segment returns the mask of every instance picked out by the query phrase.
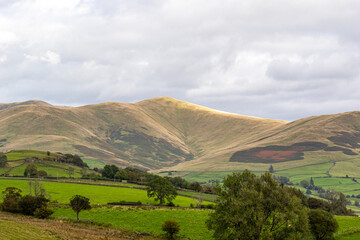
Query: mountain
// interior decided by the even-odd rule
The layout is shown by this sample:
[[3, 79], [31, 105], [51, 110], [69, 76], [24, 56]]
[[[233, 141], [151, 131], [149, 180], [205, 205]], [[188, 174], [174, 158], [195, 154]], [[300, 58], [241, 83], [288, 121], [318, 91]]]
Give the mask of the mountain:
[[13, 149], [33, 149], [77, 153], [89, 162], [97, 161], [125, 166], [135, 166], [146, 169], [158, 170], [207, 171], [223, 171], [250, 168], [263, 170], [268, 168], [269, 164], [275, 164], [280, 167], [290, 164], [304, 165], [328, 160], [335, 157], [344, 160], [356, 158], [360, 148], [360, 112], [353, 112], [331, 115], [315, 116], [290, 122], [237, 115], [218, 111], [166, 97], [159, 97], [135, 103], [124, 103], [112, 102], [76, 107], [63, 107], [55, 106], [39, 101], [29, 101], [21, 103], [0, 104], [0, 147], [3, 152]]

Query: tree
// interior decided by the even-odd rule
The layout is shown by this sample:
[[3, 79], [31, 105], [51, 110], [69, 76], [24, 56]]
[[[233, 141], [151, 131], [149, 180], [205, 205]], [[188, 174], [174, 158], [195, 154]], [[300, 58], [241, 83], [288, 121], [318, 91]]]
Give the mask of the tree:
[[162, 226], [162, 230], [165, 231], [168, 239], [174, 239], [174, 236], [180, 231], [180, 227], [178, 223], [176, 221], [169, 219], [164, 222]]
[[310, 187], [310, 183], [306, 180], [302, 180], [300, 183], [301, 186], [305, 188], [309, 188]]
[[274, 173], [274, 169], [272, 165], [270, 165], [269, 170], [270, 173]]
[[353, 213], [351, 209], [347, 209], [346, 206], [349, 202], [346, 198], [344, 194], [341, 192], [328, 192], [329, 197], [328, 198], [330, 201], [331, 209], [331, 213], [335, 214], [336, 215], [353, 215]]
[[156, 177], [147, 184], [147, 195], [149, 198], [154, 197], [156, 201], [160, 201], [160, 205], [162, 205], [165, 201], [166, 199], [169, 203], [170, 202], [176, 198], [177, 194], [176, 190], [172, 184], [166, 179], [161, 177]]
[[114, 179], [116, 174], [119, 170], [119, 168], [117, 166], [113, 165], [105, 165], [103, 170], [102, 172], [102, 176], [107, 178]]
[[0, 167], [3, 168], [7, 166], [7, 157], [4, 153], [0, 153]]
[[315, 186], [312, 176], [310, 180], [310, 185], [312, 188], [315, 187]]
[[322, 240], [333, 239], [333, 233], [335, 233], [338, 228], [338, 224], [332, 214], [328, 212], [318, 209], [314, 210], [311, 210], [308, 215], [309, 217], [310, 228], [313, 235], [315, 236], [316, 240]]
[[74, 168], [72, 167], [68, 167], [68, 171], [69, 177], [70, 179], [74, 173]]
[[214, 230], [214, 238], [227, 240], [236, 239], [304, 239], [310, 234], [308, 226], [307, 209], [302, 205], [301, 200], [294, 193], [297, 191], [291, 191], [292, 188], [281, 185], [267, 172], [259, 177], [247, 170], [242, 173], [234, 173], [226, 177], [222, 186], [217, 187], [218, 195], [217, 204], [215, 207], [215, 212], [211, 213], [206, 223], [209, 229]]
[[31, 163], [27, 165], [24, 172], [24, 176], [27, 177], [33, 177], [37, 176], [37, 166], [33, 163]]
[[89, 210], [91, 209], [90, 202], [89, 198], [87, 198], [83, 196], [79, 195], [76, 195], [72, 197], [70, 201], [70, 204], [74, 212], [75, 211], [77, 215], [77, 220], [79, 223], [79, 215], [80, 211], [85, 210]]
[[48, 194], [47, 195], [46, 191], [41, 182], [37, 181], [30, 181], [28, 182], [29, 188], [29, 195], [32, 195], [36, 197], [41, 196], [47, 196]]

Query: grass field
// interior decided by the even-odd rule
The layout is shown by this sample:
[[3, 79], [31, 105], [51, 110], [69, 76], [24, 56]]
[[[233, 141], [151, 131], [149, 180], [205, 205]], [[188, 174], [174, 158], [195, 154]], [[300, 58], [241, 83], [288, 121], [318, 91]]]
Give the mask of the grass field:
[[[119, 207], [96, 207], [89, 211], [84, 211], [80, 213], [80, 219], [85, 220], [89, 220], [101, 223], [111, 224], [115, 228], [125, 229], [135, 231], [147, 232], [155, 234], [162, 234], [161, 226], [164, 221], [168, 219], [173, 219], [179, 223], [181, 230], [178, 234], [195, 240], [212, 239], [212, 233], [206, 227], [205, 222], [210, 212], [209, 210], [189, 209], [179, 209], [173, 208], [167, 209], [163, 208], [131, 207]], [[55, 207], [53, 217], [70, 219], [74, 220], [76, 219], [76, 215], [70, 207]]]
[[[81, 173], [81, 168], [74, 165], [43, 160], [45, 158], [51, 157], [52, 159], [60, 155], [56, 153], [50, 153], [50, 155], [47, 155], [47, 152], [43, 151], [29, 150], [14, 150], [6, 154], [8, 159], [8, 165], [4, 168], [0, 168], [0, 175], [6, 172], [8, 176], [23, 176], [26, 167], [27, 167], [28, 163], [24, 164], [25, 160], [24, 159], [38, 158], [39, 160], [34, 161], [34, 163], [37, 167], [37, 170], [43, 170], [47, 172], [47, 176], [54, 177], [69, 177], [69, 173], [68, 168], [71, 167], [75, 170], [72, 175], [73, 178], [80, 178], [81, 176], [80, 171]], [[93, 164], [96, 163], [93, 161], [89, 161]], [[91, 172], [95, 173], [95, 172], [90, 170], [87, 172]], [[101, 164], [98, 166], [102, 166]]]
[[[157, 234], [161, 234], [161, 224], [168, 219], [174, 219], [179, 223], [181, 230], [180, 235], [193, 239], [201, 240], [212, 239], [212, 232], [207, 229], [205, 223], [211, 210], [185, 209], [173, 209], [137, 207], [96, 207], [89, 211], [84, 211], [80, 213], [80, 218], [83, 220], [89, 220], [101, 223], [108, 224], [116, 228], [125, 229], [136, 231], [147, 232]], [[335, 235], [336, 240], [359, 239], [360, 233], [360, 218], [356, 217], [336, 216], [339, 225], [339, 229]], [[62, 206], [60, 207], [54, 207], [55, 214], [53, 216], [57, 218], [62, 218], [75, 220], [76, 216], [70, 207]]]
[[360, 233], [360, 218], [358, 217], [338, 216], [336, 216], [336, 219], [339, 225], [339, 229], [335, 235], [336, 236], [336, 240], [343, 240], [348, 239], [355, 240], [359, 239]]
[[47, 152], [43, 151], [31, 150], [14, 150], [6, 154], [8, 161], [12, 161], [20, 159], [24, 159], [29, 158], [36, 157], [40, 159], [42, 159], [46, 157], [54, 157], [58, 156], [58, 154], [52, 153], [50, 153], [50, 156], [47, 155]]
[[[71, 165], [62, 164], [50, 163], [51, 165], [44, 163], [36, 163], [37, 169], [38, 170], [44, 170], [47, 172], [48, 176], [55, 177], [69, 177], [69, 171], [65, 169], [71, 166], [74, 170], [72, 177], [77, 178], [81, 177], [81, 173], [80, 175], [79, 173], [81, 169], [78, 167]], [[9, 176], [23, 176], [26, 168], [28, 164], [25, 164], [14, 168], [9, 172], [8, 173]]]
[[[90, 185], [67, 183], [47, 182], [43, 182], [43, 185], [46, 190], [48, 194], [50, 194], [51, 201], [56, 201], [60, 203], [69, 203], [70, 198], [75, 195], [82, 195], [90, 198], [91, 204], [106, 204], [109, 202], [130, 201], [133, 202], [140, 201], [144, 204], [156, 204], [155, 200], [147, 198], [147, 192], [144, 190], [129, 188], [114, 187]], [[0, 179], [0, 190], [3, 191], [7, 187], [13, 186], [22, 189], [25, 194], [29, 193], [28, 192], [28, 181], [22, 180], [14, 180]], [[190, 204], [196, 205], [196, 200], [188, 197], [177, 196], [173, 203], [180, 206], [189, 208]], [[205, 204], [209, 204], [209, 202], [202, 202]]]

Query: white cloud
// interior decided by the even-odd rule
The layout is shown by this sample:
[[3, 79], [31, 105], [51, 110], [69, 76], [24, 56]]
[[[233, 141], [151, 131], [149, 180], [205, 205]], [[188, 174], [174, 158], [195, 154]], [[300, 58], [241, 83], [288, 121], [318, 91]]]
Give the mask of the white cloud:
[[[34, 99], [43, 99], [52, 103], [76, 105], [107, 101], [129, 102], [157, 96], [170, 96], [230, 112], [272, 118], [293, 119], [310, 115], [352, 110], [359, 110], [356, 104], [360, 99], [356, 86], [360, 84], [359, 70], [360, 58], [360, 29], [355, 27], [360, 18], [360, 2], [355, 0], [334, 1], [328, 0], [311, 1], [263, 0], [225, 1], [209, 0], [191, 0], [187, 1], [169, 0], [130, 1], [124, 0], [57, 0], [53, 1], [39, 0], [19, 0], [15, 1], [0, 1], [0, 81], [4, 86], [0, 91], [0, 102]], [[342, 104], [333, 104], [337, 99]]]

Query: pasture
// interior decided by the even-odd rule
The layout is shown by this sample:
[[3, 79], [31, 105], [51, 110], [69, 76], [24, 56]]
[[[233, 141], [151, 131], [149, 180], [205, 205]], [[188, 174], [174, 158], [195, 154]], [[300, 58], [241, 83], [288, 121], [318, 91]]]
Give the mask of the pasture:
[[[43, 186], [48, 194], [50, 194], [51, 201], [61, 203], [69, 203], [70, 198], [75, 195], [82, 195], [88, 197], [92, 204], [106, 204], [109, 202], [127, 201], [134, 202], [140, 201], [144, 204], [158, 204], [153, 198], [148, 199], [146, 190], [131, 188], [92, 185], [70, 183], [52, 182], [42, 182]], [[5, 188], [10, 186], [20, 188], [26, 195], [29, 191], [28, 181], [21, 180], [0, 179], [0, 189], [2, 192]], [[196, 200], [188, 197], [181, 196], [177, 196], [173, 203], [182, 207], [190, 207], [190, 204], [196, 205]], [[203, 204], [209, 204], [209, 202], [203, 202]]]
[[[92, 221], [104, 224], [111, 224], [111, 226], [116, 228], [158, 234], [162, 234], [161, 226], [164, 221], [168, 219], [172, 219], [178, 222], [181, 229], [178, 234], [195, 240], [212, 239], [212, 232], [207, 229], [205, 222], [211, 210], [187, 209], [168, 208], [146, 207], [124, 207], [114, 206], [112, 207], [96, 207], [88, 211], [84, 211], [80, 213], [80, 220]], [[76, 215], [70, 207], [53, 207], [55, 213], [52, 217], [76, 220]]]

